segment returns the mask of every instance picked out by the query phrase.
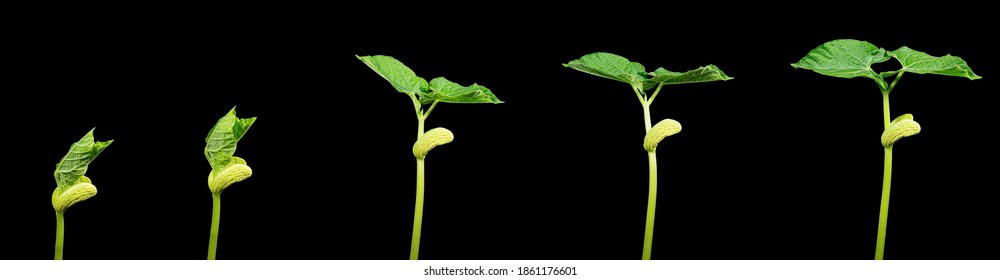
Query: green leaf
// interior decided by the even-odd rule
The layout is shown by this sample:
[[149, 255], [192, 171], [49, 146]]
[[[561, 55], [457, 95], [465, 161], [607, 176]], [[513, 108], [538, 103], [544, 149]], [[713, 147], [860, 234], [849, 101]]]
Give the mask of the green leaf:
[[896, 58], [900, 62], [903, 67], [900, 71], [922, 74], [935, 74], [968, 78], [973, 80], [982, 78], [975, 74], [963, 59], [959, 57], [948, 55], [941, 57], [935, 57], [919, 51], [914, 50], [904, 46], [891, 53], [892, 57]]
[[455, 103], [490, 103], [497, 104], [502, 103], [488, 88], [475, 84], [465, 87], [441, 77], [432, 79], [429, 85], [431, 91], [423, 95], [421, 100], [437, 100], [442, 102]]
[[646, 81], [644, 89], [649, 89], [661, 83], [666, 85], [673, 84], [698, 83], [702, 82], [723, 81], [734, 79], [728, 76], [714, 65], [708, 65], [683, 73], [673, 72], [662, 68], [658, 68], [653, 72], [649, 72], [650, 78]]
[[84, 176], [90, 163], [106, 148], [114, 141], [112, 140], [102, 142], [98, 141], [96, 143], [92, 134], [96, 128], [91, 130], [81, 139], [77, 142], [71, 145], [69, 152], [60, 161], [56, 166], [55, 177], [58, 187], [64, 189], [76, 184], [80, 180], [87, 180]]
[[[255, 121], [257, 117], [252, 117], [250, 118], [238, 119], [234, 122], [233, 129], [233, 133], [236, 141], [239, 141], [250, 127]], [[231, 111], [235, 116], [235, 107]]]
[[409, 68], [399, 61], [389, 56], [378, 55], [374, 56], [356, 56], [356, 57], [385, 79], [398, 91], [403, 93], [419, 95], [427, 91], [428, 84], [426, 80], [418, 76]]
[[576, 60], [571, 61], [563, 66], [594, 75], [631, 84], [634, 86], [642, 86], [646, 79], [647, 74], [643, 65], [636, 62], [631, 62], [625, 58], [614, 54], [601, 52], [591, 53]]
[[792, 67], [811, 70], [824, 75], [844, 78], [867, 77], [876, 81], [881, 88], [886, 89], [888, 85], [881, 75], [875, 72], [869, 67], [873, 64], [886, 61], [891, 58], [886, 51], [867, 42], [850, 39], [843, 39], [827, 42], [812, 50], [798, 62], [791, 65]]
[[240, 119], [236, 117], [235, 106], [226, 115], [219, 119], [206, 138], [206, 142], [205, 155], [213, 169], [219, 170], [228, 166], [233, 158], [238, 142], [255, 121], [256, 117]]

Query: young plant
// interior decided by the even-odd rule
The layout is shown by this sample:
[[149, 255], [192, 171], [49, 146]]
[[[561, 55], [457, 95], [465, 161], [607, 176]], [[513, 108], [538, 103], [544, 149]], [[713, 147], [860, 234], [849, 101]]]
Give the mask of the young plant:
[[[843, 78], [863, 77], [873, 79], [882, 93], [884, 131], [881, 137], [881, 141], [884, 148], [884, 172], [875, 257], [876, 261], [884, 258], [884, 250], [892, 166], [892, 155], [894, 144], [902, 138], [914, 135], [920, 132], [921, 128], [911, 114], [903, 114], [890, 121], [889, 94], [897, 84], [903, 73], [934, 74], [967, 78], [973, 80], [982, 78], [972, 71], [964, 60], [956, 56], [946, 55], [942, 57], [936, 57], [909, 48], [905, 46], [890, 52], [864, 41], [847, 39], [829, 41], [812, 50], [798, 62], [790, 65], [795, 68], [811, 70], [824, 75]], [[894, 57], [901, 65], [901, 69], [878, 73], [871, 69], [871, 65], [889, 60]], [[891, 84], [885, 79], [893, 78]]]
[[438, 127], [425, 132], [424, 127], [424, 122], [438, 103], [489, 103], [496, 104], [503, 103], [488, 88], [475, 84], [465, 87], [441, 77], [435, 78], [429, 82], [418, 76], [409, 68], [397, 60], [389, 56], [375, 55], [377, 56], [355, 56], [390, 83], [396, 90], [409, 96], [412, 101], [418, 122], [417, 139], [412, 149], [413, 154], [416, 158], [416, 198], [410, 256], [410, 260], [418, 259], [424, 197], [424, 161], [427, 154], [434, 147], [451, 142], [454, 138], [452, 132], [444, 128]]
[[63, 260], [64, 218], [64, 213], [70, 206], [93, 197], [98, 192], [90, 179], [85, 176], [89, 164], [106, 148], [114, 141], [112, 140], [102, 142], [93, 140], [93, 128], [79, 141], [71, 145], [68, 153], [57, 163], [54, 175], [57, 185], [52, 195], [52, 204], [55, 210], [57, 219], [55, 249], [55, 260]]
[[[661, 67], [651, 72], [646, 72], [644, 66], [636, 62], [631, 62], [626, 58], [610, 53], [597, 52], [583, 56], [579, 59], [571, 61], [564, 66], [583, 72], [629, 84], [643, 107], [644, 119], [646, 134], [643, 145], [648, 155], [649, 167], [649, 190], [643, 251], [642, 260], [649, 260], [651, 255], [656, 198], [657, 194], [657, 164], [655, 151], [658, 143], [666, 137], [680, 132], [681, 126], [679, 122], [671, 119], [665, 119], [652, 126], [650, 115], [650, 106], [664, 85], [719, 81], [723, 81], [732, 79], [712, 64], [682, 73], [668, 71]], [[646, 91], [654, 88], [654, 92], [649, 96]]]
[[208, 178], [208, 183], [213, 199], [213, 207], [208, 256], [208, 260], [215, 260], [216, 256], [221, 206], [220, 198], [222, 191], [232, 184], [246, 179], [252, 175], [252, 170], [242, 158], [233, 156], [238, 142], [255, 121], [256, 117], [240, 119], [236, 117], [235, 106], [223, 117], [219, 119], [206, 138], [206, 147], [204, 153], [212, 168]]

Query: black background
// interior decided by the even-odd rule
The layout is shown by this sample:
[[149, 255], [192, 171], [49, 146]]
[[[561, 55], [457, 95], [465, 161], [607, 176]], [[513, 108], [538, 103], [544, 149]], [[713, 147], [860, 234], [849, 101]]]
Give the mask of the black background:
[[[812, 27], [710, 18], [682, 21], [653, 20], [609, 25], [586, 23], [575, 16], [513, 15], [476, 24], [424, 23], [385, 16], [364, 21], [286, 16], [192, 21], [182, 15], [146, 20], [139, 13], [126, 20], [91, 19], [69, 23], [34, 23], [13, 42], [15, 62], [2, 106], [5, 186], [0, 199], [0, 259], [49, 259], [52, 255], [55, 223], [49, 197], [55, 186], [51, 171], [70, 145], [95, 126], [97, 140], [116, 140], [91, 166], [87, 174], [99, 189], [98, 195], [71, 208], [66, 215], [66, 259], [204, 259], [212, 204], [206, 180], [210, 167], [202, 154], [205, 136], [216, 120], [236, 105], [239, 117], [259, 117], [236, 151], [253, 169], [255, 175], [223, 192], [219, 259], [404, 259], [408, 257], [414, 198], [414, 161], [411, 152], [417, 126], [410, 101], [353, 56], [391, 54], [426, 79], [443, 76], [456, 83], [486, 85], [506, 104], [440, 104], [427, 121], [427, 128], [446, 127], [455, 132], [456, 140], [429, 153], [421, 259], [638, 259], [641, 252], [648, 180], [641, 107], [627, 85], [565, 68], [561, 64], [595, 51], [613, 52], [647, 66], [683, 71], [714, 63], [735, 80], [665, 87], [651, 108], [654, 122], [668, 117], [682, 122], [684, 131], [663, 141], [658, 151], [660, 184], [653, 259], [872, 259], [882, 180], [881, 96], [871, 79], [837, 79], [788, 66], [820, 44], [837, 38], [856, 38], [890, 50], [906, 45], [933, 55], [960, 55], [984, 80], [928, 75], [905, 75], [891, 96], [892, 116], [912, 112], [924, 131], [896, 145], [886, 259], [999, 259], [995, 140], [989, 136], [995, 114], [996, 64], [986, 27], [970, 23], [957, 30], [943, 25], [903, 28], [845, 25]], [[893, 60], [874, 67], [888, 71], [898, 65]]]

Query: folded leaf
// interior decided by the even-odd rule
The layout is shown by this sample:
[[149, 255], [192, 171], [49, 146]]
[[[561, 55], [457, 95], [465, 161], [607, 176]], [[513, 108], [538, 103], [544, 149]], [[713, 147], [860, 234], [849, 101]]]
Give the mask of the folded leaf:
[[890, 54], [901, 63], [903, 67], [900, 71], [922, 74], [935, 74], [968, 78], [973, 80], [982, 78], [975, 74], [963, 59], [959, 57], [948, 55], [941, 57], [935, 57], [919, 51], [914, 50], [904, 46]]
[[356, 57], [385, 79], [398, 91], [402, 93], [420, 95], [427, 91], [428, 86], [428, 82], [424, 79], [418, 76], [409, 68], [399, 61], [389, 56], [378, 55], [374, 56], [356, 56]]
[[693, 83], [731, 80], [732, 78], [727, 75], [714, 65], [708, 65], [682, 73], [674, 72], [662, 68], [658, 68], [654, 71], [649, 73], [650, 78], [645, 82], [644, 89], [649, 89], [656, 86], [661, 83], [666, 85], [673, 84], [678, 84]]
[[647, 74], [643, 65], [636, 62], [631, 62], [625, 58], [614, 54], [601, 52], [591, 53], [576, 60], [571, 61], [563, 66], [594, 75], [627, 83], [636, 86], [642, 86], [646, 79]]
[[869, 67], [873, 64], [887, 61], [890, 57], [887, 51], [864, 41], [849, 39], [841, 39], [828, 42], [812, 50], [798, 62], [791, 65], [796, 68], [812, 70], [823, 75], [845, 78], [866, 77], [875, 80], [881, 88], [886, 89], [888, 85], [881, 75], [875, 72]]
[[465, 87], [441, 77], [433, 79], [429, 84], [430, 92], [421, 96], [422, 100], [437, 100], [442, 102], [455, 103], [492, 103], [497, 104], [502, 103], [488, 88], [475, 84]]
[[112, 140], [102, 142], [98, 141], [96, 143], [92, 134], [96, 128], [91, 130], [81, 139], [77, 142], [71, 145], [68, 153], [57, 164], [54, 176], [58, 187], [64, 190], [69, 187], [78, 183], [86, 172], [90, 163], [106, 148], [114, 141]]
[[220, 170], [228, 165], [232, 159], [236, 149], [237, 143], [255, 121], [256, 117], [240, 119], [236, 117], [235, 106], [223, 117], [219, 119], [206, 138], [205, 156], [214, 170]]

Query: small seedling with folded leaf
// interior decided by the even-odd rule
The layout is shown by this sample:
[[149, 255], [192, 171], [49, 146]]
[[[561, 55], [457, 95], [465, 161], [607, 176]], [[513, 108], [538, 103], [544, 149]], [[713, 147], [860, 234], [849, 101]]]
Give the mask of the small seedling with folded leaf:
[[389, 56], [375, 55], [377, 56], [356, 56], [360, 60], [390, 83], [396, 90], [409, 96], [412, 101], [418, 122], [417, 140], [413, 146], [412, 152], [416, 159], [417, 178], [416, 183], [417, 188], [410, 256], [411, 261], [418, 259], [424, 197], [424, 161], [427, 154], [434, 147], [451, 142], [454, 138], [452, 132], [444, 128], [435, 128], [425, 132], [424, 125], [426, 119], [438, 103], [488, 103], [497, 104], [502, 103], [488, 88], [475, 84], [465, 87], [441, 77], [435, 78], [429, 82], [418, 76], [409, 68], [397, 60]]
[[208, 260], [216, 259], [221, 206], [221, 192], [234, 183], [242, 181], [252, 176], [252, 170], [244, 159], [234, 156], [237, 144], [257, 118], [236, 118], [235, 106], [223, 117], [219, 119], [206, 138], [206, 146], [204, 153], [212, 168], [208, 177], [208, 184], [213, 197], [213, 207], [208, 254]]
[[64, 213], [71, 206], [77, 203], [88, 199], [96, 195], [97, 191], [96, 187], [85, 174], [90, 163], [105, 149], [114, 141], [95, 141], [93, 135], [94, 129], [92, 129], [79, 141], [71, 145], [70, 150], [56, 166], [54, 174], [57, 186], [52, 195], [51, 201], [56, 213], [57, 223], [56, 231], [55, 260], [63, 260], [64, 232]]
[[[889, 94], [896, 86], [903, 73], [934, 74], [967, 78], [973, 80], [981, 78], [972, 71], [964, 60], [956, 56], [946, 55], [942, 57], [936, 57], [904, 46], [891, 52], [864, 41], [849, 39], [841, 39], [825, 43], [814, 49], [792, 66], [796, 68], [811, 70], [824, 75], [843, 78], [863, 77], [873, 79], [882, 93], [884, 130], [881, 137], [881, 141], [884, 148], [884, 175], [875, 256], [876, 260], [883, 260], [892, 168], [892, 153], [894, 145], [901, 138], [914, 135], [920, 132], [921, 128], [911, 114], [903, 114], [890, 121], [889, 102]], [[874, 64], [881, 63], [889, 60], [894, 57], [901, 65], [901, 69], [877, 73], [870, 67]], [[893, 78], [891, 83], [887, 82], [887, 78]]]
[[[650, 105], [658, 94], [664, 85], [706, 82], [715, 81], [723, 81], [732, 79], [714, 65], [709, 65], [682, 73], [669, 71], [663, 68], [658, 68], [652, 72], [647, 73], [643, 65], [614, 54], [599, 52], [586, 55], [576, 60], [571, 61], [564, 66], [587, 73], [629, 84], [643, 107], [644, 119], [646, 134], [643, 145], [647, 152], [649, 163], [649, 191], [644, 242], [642, 260], [649, 260], [651, 256], [653, 229], [657, 191], [657, 182], [656, 147], [665, 137], [678, 133], [681, 129], [680, 123], [671, 119], [664, 119], [655, 125], [651, 124]], [[649, 96], [646, 91], [654, 88], [654, 92]]]

